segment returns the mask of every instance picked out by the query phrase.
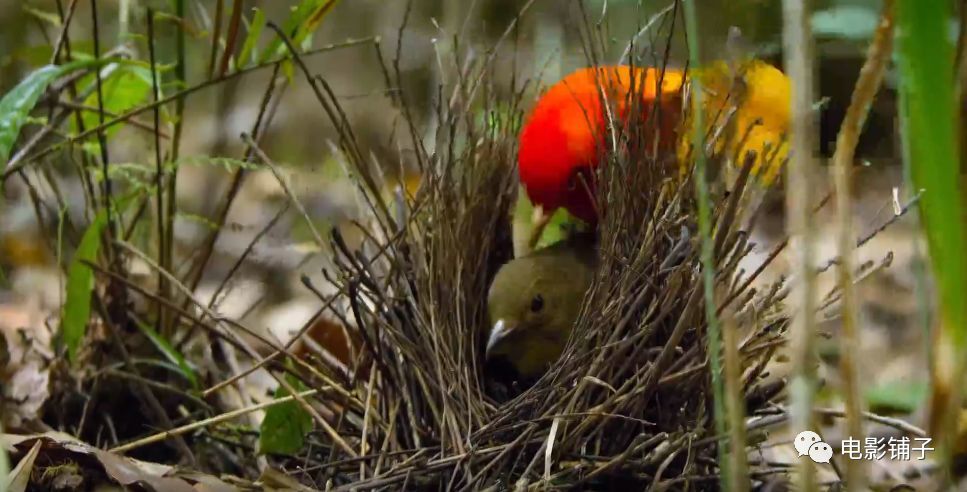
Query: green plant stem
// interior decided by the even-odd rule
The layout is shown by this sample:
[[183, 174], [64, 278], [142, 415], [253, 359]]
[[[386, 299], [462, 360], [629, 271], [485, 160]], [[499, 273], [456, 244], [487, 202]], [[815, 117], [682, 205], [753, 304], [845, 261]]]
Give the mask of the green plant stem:
[[[163, 242], [162, 268], [170, 272], [173, 265], [174, 237], [174, 222], [177, 212], [177, 183], [178, 167], [174, 166], [167, 177], [165, 184], [166, 206], [164, 236], [160, 238]], [[175, 116], [170, 158], [172, 162], [178, 162], [183, 126], [186, 96], [175, 99]], [[186, 29], [180, 24], [177, 31], [176, 42], [177, 59], [175, 69], [175, 75], [182, 86], [187, 86], [186, 49]], [[186, 0], [177, 0], [175, 4], [176, 15], [181, 20], [182, 24], [186, 22], [185, 9]], [[166, 315], [162, 319], [163, 336], [170, 335], [170, 328]], [[162, 295], [168, 295], [164, 291]]]
[[[715, 431], [717, 436], [724, 436], [727, 428], [720, 356], [721, 352], [721, 335], [715, 300], [715, 276], [714, 241], [712, 237], [710, 194], [706, 179], [705, 132], [703, 92], [699, 79], [694, 77], [691, 81], [691, 109], [693, 116], [692, 140], [696, 165], [693, 177], [695, 183], [698, 206], [698, 221], [701, 244], [700, 256], [702, 265], [704, 300], [707, 324], [708, 355], [712, 381]], [[701, 59], [697, 7], [694, 0], [688, 0], [684, 2], [685, 25], [688, 38], [689, 58], [692, 67], [701, 66]], [[717, 446], [719, 466], [722, 471], [721, 483], [723, 490], [730, 490], [731, 478], [735, 472], [726, 460], [726, 444], [720, 441]]]
[[[156, 208], [156, 220], [159, 262], [163, 265], [167, 256], [167, 245], [165, 229], [165, 215], [163, 186], [165, 176], [160, 137], [160, 106], [153, 109], [155, 164]], [[159, 90], [155, 43], [154, 18], [154, 10], [149, 8], [147, 12], [147, 20], [149, 59], [151, 71], [152, 85], [152, 100], [156, 103], [159, 97]], [[158, 302], [156, 320], [158, 331], [163, 332], [167, 325], [165, 321], [167, 310]], [[158, 287], [161, 297], [168, 298], [169, 293], [169, 286], [166, 278], [159, 272], [158, 277]]]
[[[111, 199], [113, 192], [113, 188], [109, 173], [109, 159], [106, 135], [105, 131], [100, 131], [95, 134], [99, 145], [103, 177], [102, 200], [107, 219], [107, 226], [108, 246], [105, 250], [110, 261], [114, 261], [113, 249], [110, 245], [114, 236], [115, 224], [111, 208]], [[91, 3], [91, 10], [93, 30], [92, 34], [95, 58], [101, 58], [98, 12], [97, 8], [98, 2], [94, 0]], [[99, 125], [103, 125], [105, 121], [103, 82], [101, 70], [96, 70], [95, 76]]]

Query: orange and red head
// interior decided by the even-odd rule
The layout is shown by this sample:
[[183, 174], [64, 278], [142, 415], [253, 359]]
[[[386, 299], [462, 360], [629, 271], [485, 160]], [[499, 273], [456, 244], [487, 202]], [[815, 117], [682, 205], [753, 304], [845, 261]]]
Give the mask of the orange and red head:
[[[678, 158], [683, 166], [690, 147], [691, 116], [682, 117], [682, 88], [692, 78], [698, 78], [706, 95], [704, 105], [706, 130], [731, 122], [736, 130], [715, 142], [715, 149], [738, 157], [737, 165], [743, 164], [748, 153], [755, 152], [752, 171], [766, 186], [775, 180], [788, 152], [785, 137], [789, 124], [790, 81], [780, 70], [753, 58], [733, 68], [722, 61], [693, 72], [687, 79], [681, 70], [617, 66], [580, 69], [565, 77], [542, 95], [526, 121], [520, 135], [518, 163], [520, 178], [532, 202], [549, 212], [563, 206], [573, 215], [589, 223], [595, 223], [598, 217], [595, 206], [593, 177], [607, 143], [608, 121], [616, 126], [631, 123], [632, 112], [643, 124], [645, 142], [658, 141], [660, 150], [673, 151], [677, 147]], [[656, 119], [650, 117], [656, 108], [662, 110]]]
[[[657, 125], [660, 130], [659, 142], [667, 142], [673, 149], [681, 108], [681, 93], [684, 77], [681, 71], [612, 66], [580, 69], [567, 76], [544, 93], [528, 117], [520, 134], [518, 164], [521, 181], [531, 201], [548, 212], [563, 206], [573, 215], [589, 223], [596, 222], [597, 216], [593, 194], [593, 175], [602, 155], [610, 120], [616, 125], [625, 124], [632, 111], [639, 118], [646, 119], [654, 108], [660, 105], [661, 118]], [[637, 94], [640, 99], [634, 100], [632, 94]]]

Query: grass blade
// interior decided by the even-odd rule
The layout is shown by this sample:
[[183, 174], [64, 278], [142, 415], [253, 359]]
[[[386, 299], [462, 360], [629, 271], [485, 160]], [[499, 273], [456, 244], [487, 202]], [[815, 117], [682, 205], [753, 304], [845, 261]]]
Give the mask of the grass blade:
[[236, 64], [235, 69], [237, 70], [242, 67], [257, 63], [254, 53], [255, 47], [266, 24], [266, 18], [262, 10], [256, 8], [253, 15], [253, 18], [249, 27], [247, 36], [244, 42], [240, 53], [236, 60]]
[[101, 234], [107, 222], [107, 213], [102, 210], [97, 215], [84, 234], [71, 262], [68, 273], [66, 298], [62, 313], [61, 332], [63, 342], [67, 348], [69, 359], [75, 361], [78, 348], [84, 337], [89, 319], [91, 308], [91, 298], [94, 285], [94, 273], [92, 269], [87, 263], [95, 261], [101, 244]]
[[[338, 0], [304, 0], [293, 11], [283, 26], [283, 31], [292, 38], [293, 45], [297, 47], [309, 36], [336, 4]], [[279, 57], [288, 55], [287, 49], [277, 35], [271, 42], [260, 58], [260, 63]]]
[[146, 324], [142, 323], [137, 323], [138, 328], [148, 337], [155, 346], [165, 357], [170, 362], [178, 367], [180, 372], [191, 385], [193, 389], [199, 390], [197, 375], [195, 371], [188, 363], [184, 356], [173, 347], [170, 342], [159, 334], [152, 328]]
[[967, 351], [967, 306], [963, 301], [967, 290], [967, 259], [965, 255], [964, 213], [957, 132], [958, 105], [955, 97], [954, 47], [947, 35], [949, 19], [953, 18], [950, 3], [937, 1], [899, 0], [897, 4], [897, 42], [900, 73], [901, 126], [905, 159], [916, 187], [925, 191], [919, 206], [940, 301], [939, 322], [940, 333], [936, 340], [931, 399], [931, 434], [939, 440], [937, 448], [945, 453], [949, 450], [948, 436], [955, 436], [953, 415], [959, 407], [961, 392], [961, 376]]

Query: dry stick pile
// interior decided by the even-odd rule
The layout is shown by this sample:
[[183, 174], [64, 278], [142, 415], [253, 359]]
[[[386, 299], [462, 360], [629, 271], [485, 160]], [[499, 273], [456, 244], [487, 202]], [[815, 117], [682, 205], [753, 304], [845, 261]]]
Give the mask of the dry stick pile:
[[[486, 330], [486, 294], [491, 277], [511, 252], [509, 213], [516, 196], [515, 143], [520, 120], [519, 97], [501, 97], [489, 62], [465, 63], [435, 113], [439, 124], [431, 150], [426, 148], [400, 94], [398, 102], [408, 116], [404, 126], [424, 178], [417, 196], [385, 197], [380, 168], [356, 146], [352, 128], [324, 80], [299, 65], [341, 134], [340, 148], [369, 207], [370, 221], [358, 225], [368, 238], [360, 249], [352, 250], [335, 234], [336, 271], [324, 273], [350, 296], [350, 308], [343, 316], [359, 329], [363, 351], [352, 375], [325, 366], [343, 388], [317, 397], [317, 403], [329, 409], [339, 440], [323, 435], [306, 455], [290, 462], [306, 482], [341, 488], [451, 487], [464, 490], [512, 485], [566, 486], [638, 481], [708, 484], [717, 479], [710, 382], [707, 366], [704, 312], [691, 177], [683, 181], [678, 163], [668, 166], [668, 155], [638, 149], [656, 149], [645, 137], [647, 124], [613, 125], [598, 180], [599, 207], [607, 206], [600, 229], [602, 263], [566, 352], [545, 377], [513, 400], [500, 404], [488, 395], [481, 354]], [[783, 385], [765, 382], [765, 365], [780, 346], [787, 319], [780, 313], [780, 286], [758, 296], [750, 287], [749, 274], [740, 280], [736, 265], [752, 249], [736, 218], [742, 217], [749, 164], [714, 210], [720, 300], [739, 323], [742, 384], [749, 413], [765, 407]], [[307, 376], [306, 382], [319, 387], [320, 381]], [[709, 156], [720, 163], [726, 155]], [[753, 468], [753, 477], [767, 472]]]

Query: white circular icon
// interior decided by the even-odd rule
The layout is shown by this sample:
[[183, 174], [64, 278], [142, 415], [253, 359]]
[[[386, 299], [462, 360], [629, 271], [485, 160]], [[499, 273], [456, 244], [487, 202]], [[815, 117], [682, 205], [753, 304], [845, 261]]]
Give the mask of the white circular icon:
[[829, 463], [833, 453], [831, 446], [824, 442], [820, 441], [814, 443], [809, 447], [808, 454], [813, 461], [817, 463]]
[[797, 435], [794, 441], [794, 445], [800, 457], [809, 454], [809, 449], [814, 443], [821, 442], [822, 438], [816, 433], [812, 431], [803, 431]]

